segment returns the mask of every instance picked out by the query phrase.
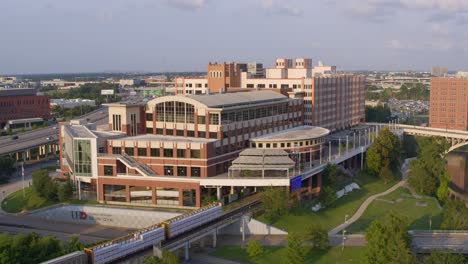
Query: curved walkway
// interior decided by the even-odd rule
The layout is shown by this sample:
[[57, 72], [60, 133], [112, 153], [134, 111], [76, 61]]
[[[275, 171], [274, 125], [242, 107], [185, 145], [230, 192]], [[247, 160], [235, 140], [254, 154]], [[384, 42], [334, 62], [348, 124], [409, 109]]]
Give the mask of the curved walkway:
[[340, 225], [336, 227], [328, 232], [329, 236], [335, 235], [352, 224], [360, 218], [370, 204], [376, 199], [382, 196], [384, 196], [394, 191], [400, 187], [405, 186], [408, 173], [409, 169], [409, 161], [412, 159], [406, 159], [401, 167], [402, 177], [403, 179], [392, 187], [381, 193], [376, 194], [369, 197], [364, 201], [356, 212], [347, 222]]
[[394, 191], [400, 187], [404, 186], [406, 182], [406, 180], [401, 180], [401, 181], [385, 191], [371, 196], [366, 199], [356, 212], [347, 222], [340, 225], [336, 227], [328, 232], [329, 235], [335, 235], [352, 224], [359, 219], [367, 208], [375, 199], [379, 197], [384, 196]]

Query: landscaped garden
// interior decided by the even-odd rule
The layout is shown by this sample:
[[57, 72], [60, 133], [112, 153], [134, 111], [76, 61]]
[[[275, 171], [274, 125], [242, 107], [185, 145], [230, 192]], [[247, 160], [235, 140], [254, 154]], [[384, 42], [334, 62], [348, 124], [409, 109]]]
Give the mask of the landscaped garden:
[[[312, 224], [319, 224], [325, 229], [329, 230], [343, 223], [346, 215], [350, 217], [354, 214], [362, 203], [370, 196], [377, 193], [383, 192], [397, 183], [397, 180], [393, 180], [386, 184], [380, 179], [361, 172], [361, 173], [352, 180], [360, 186], [360, 189], [354, 190], [336, 201], [333, 205], [327, 208], [324, 208], [317, 212], [312, 212], [311, 207], [317, 202], [315, 201], [304, 203], [291, 209], [290, 213], [282, 216], [270, 223], [274, 226], [285, 230], [289, 232], [300, 232], [306, 227]], [[268, 222], [262, 214], [258, 219], [264, 222]]]
[[[250, 257], [245, 249], [238, 246], [224, 246], [219, 248], [210, 255], [220, 258], [247, 263], [264, 264], [287, 263], [287, 250], [285, 247], [273, 246], [267, 246], [263, 247], [263, 254], [254, 257]], [[362, 263], [362, 258], [365, 248], [363, 247], [347, 247], [342, 251], [341, 247], [333, 247], [326, 250], [309, 250], [305, 258], [305, 263], [311, 263], [322, 264], [335, 263], [337, 264], [344, 263], [348, 264], [353, 263]]]
[[410, 230], [418, 229], [420, 230], [439, 229], [442, 221], [442, 213], [434, 199], [423, 196], [419, 198], [414, 198], [406, 188], [398, 188], [397, 190], [385, 196], [380, 197], [372, 202], [360, 218], [354, 223], [346, 229], [348, 233], [365, 233], [371, 222], [374, 220], [382, 218], [387, 212], [392, 211], [405, 217], [408, 221]]

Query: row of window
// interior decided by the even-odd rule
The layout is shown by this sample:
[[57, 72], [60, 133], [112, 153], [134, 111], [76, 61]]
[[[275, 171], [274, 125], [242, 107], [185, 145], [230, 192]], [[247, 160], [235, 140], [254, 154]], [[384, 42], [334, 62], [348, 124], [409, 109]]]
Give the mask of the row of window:
[[[161, 157], [162, 153], [162, 157], [175, 158], [190, 158], [197, 159], [201, 158], [201, 150], [191, 149], [189, 152], [185, 149], [176, 149], [174, 154], [174, 149], [162, 148], [162, 152], [160, 148], [150, 148], [149, 153], [147, 148], [137, 148], [135, 153], [135, 148], [131, 147], [127, 147], [123, 148], [119, 147], [112, 147], [112, 154], [122, 154], [122, 151], [128, 155], [132, 156], [147, 157]], [[187, 155], [190, 154], [190, 157]]]
[[[169, 176], [183, 176], [187, 176], [187, 168], [186, 166], [164, 166], [164, 175]], [[190, 167], [191, 177], [200, 177], [201, 175], [201, 168], [199, 167]], [[175, 175], [174, 174], [174, 167], [175, 167], [177, 174]]]
[[306, 146], [312, 146], [324, 142], [324, 137], [320, 139], [310, 140], [294, 142], [280, 143], [252, 143], [252, 147], [255, 148], [279, 148], [277, 147], [284, 148], [290, 148]]
[[8, 101], [4, 101], [0, 102], [0, 107], [10, 106], [21, 105], [28, 105], [43, 104], [47, 104], [49, 103], [48, 99], [44, 98], [46, 99], [34, 99], [26, 100]]

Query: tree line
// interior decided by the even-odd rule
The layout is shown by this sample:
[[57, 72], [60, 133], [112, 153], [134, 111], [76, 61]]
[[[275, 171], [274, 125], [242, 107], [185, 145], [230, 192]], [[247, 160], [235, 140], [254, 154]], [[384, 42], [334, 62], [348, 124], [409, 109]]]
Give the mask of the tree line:
[[382, 87], [370, 86], [367, 87], [365, 97], [366, 100], [377, 100], [383, 102], [387, 102], [391, 99], [408, 100], [414, 100], [429, 101], [430, 93], [429, 88], [425, 85], [421, 83], [417, 83], [413, 84], [403, 84], [399, 90], [395, 90], [390, 88], [383, 89]]
[[95, 100], [97, 105], [99, 105], [106, 102], [107, 96], [105, 95], [101, 95], [101, 90], [114, 90], [114, 95], [108, 97], [111, 102], [119, 101], [121, 99], [117, 96], [118, 90], [118, 85], [114, 84], [104, 83], [89, 83], [76, 88], [72, 88], [68, 90], [61, 90], [49, 91], [48, 94], [51, 99], [72, 99], [79, 98], [86, 99]]
[[13, 235], [5, 233], [0, 235], [0, 264], [20, 264], [39, 263], [79, 250], [83, 250], [83, 245], [79, 242], [77, 237], [74, 237], [63, 243], [54, 237], [46, 236], [41, 236], [33, 232], [34, 233]]
[[62, 182], [57, 180], [52, 179], [48, 174], [48, 170], [39, 170], [32, 173], [32, 179], [33, 181], [32, 186], [35, 192], [41, 197], [46, 199], [50, 201], [59, 202], [64, 202], [68, 201], [72, 198], [73, 192], [73, 187], [71, 181], [67, 180]]

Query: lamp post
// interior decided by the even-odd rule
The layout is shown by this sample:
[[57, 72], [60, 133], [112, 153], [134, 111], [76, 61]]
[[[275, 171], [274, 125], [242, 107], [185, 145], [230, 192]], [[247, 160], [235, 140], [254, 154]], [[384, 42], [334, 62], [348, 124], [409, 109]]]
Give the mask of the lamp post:
[[344, 251], [346, 237], [345, 236], [346, 230], [343, 230], [342, 233], [342, 251]]
[[338, 157], [342, 156], [341, 155], [341, 137], [339, 139], [338, 150], [339, 154], [338, 152]]

